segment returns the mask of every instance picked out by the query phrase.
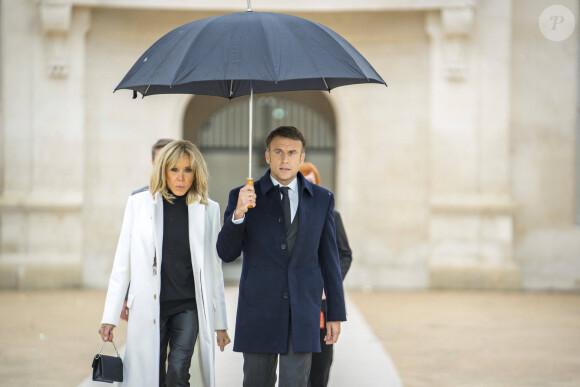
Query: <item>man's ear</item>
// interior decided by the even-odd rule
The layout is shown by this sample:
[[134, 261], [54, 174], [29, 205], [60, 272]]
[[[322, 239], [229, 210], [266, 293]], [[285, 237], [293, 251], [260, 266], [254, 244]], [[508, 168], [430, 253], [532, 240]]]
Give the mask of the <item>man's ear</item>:
[[306, 154], [307, 153], [303, 152], [302, 151], [300, 164], [302, 165], [304, 163]]
[[268, 165], [270, 165], [270, 155], [268, 150], [266, 150], [265, 153], [265, 158]]

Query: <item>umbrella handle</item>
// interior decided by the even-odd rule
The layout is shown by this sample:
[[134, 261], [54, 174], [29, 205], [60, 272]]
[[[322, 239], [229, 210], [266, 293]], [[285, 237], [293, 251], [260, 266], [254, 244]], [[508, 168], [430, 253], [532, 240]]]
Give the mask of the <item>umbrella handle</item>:
[[[253, 178], [247, 178], [246, 183], [247, 184], [254, 186], [254, 182]], [[251, 205], [249, 205], [248, 208], [253, 208], [253, 206]]]

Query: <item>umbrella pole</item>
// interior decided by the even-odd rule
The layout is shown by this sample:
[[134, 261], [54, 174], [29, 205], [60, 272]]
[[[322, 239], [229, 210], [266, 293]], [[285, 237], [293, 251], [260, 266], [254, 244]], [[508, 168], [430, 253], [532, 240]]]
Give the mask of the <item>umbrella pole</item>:
[[249, 169], [248, 180], [253, 180], [252, 177], [252, 150], [253, 128], [253, 88], [250, 80], [250, 89], [249, 112]]
[[[253, 129], [253, 88], [250, 80], [250, 89], [249, 112], [249, 172], [248, 177], [246, 183], [253, 186], [254, 184], [252, 176], [252, 143], [253, 133], [252, 135]], [[251, 205], [247, 208], [254, 208]]]

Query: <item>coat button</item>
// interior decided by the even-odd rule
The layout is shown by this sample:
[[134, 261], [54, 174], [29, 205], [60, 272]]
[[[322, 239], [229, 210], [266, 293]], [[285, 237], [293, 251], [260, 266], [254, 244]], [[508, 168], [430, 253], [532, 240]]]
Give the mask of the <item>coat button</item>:
[[156, 301], [156, 294], [154, 294], [154, 298]]
[[281, 216], [278, 220], [279, 223], [283, 223], [283, 221], [284, 221], [282, 217]]
[[289, 293], [288, 292], [284, 292], [283, 297], [286, 299], [290, 298], [289, 297]]
[[156, 324], [156, 319], [155, 320], [154, 318], [153, 323]]
[[286, 250], [287, 246], [286, 244], [282, 244], [281, 247], [282, 250]]

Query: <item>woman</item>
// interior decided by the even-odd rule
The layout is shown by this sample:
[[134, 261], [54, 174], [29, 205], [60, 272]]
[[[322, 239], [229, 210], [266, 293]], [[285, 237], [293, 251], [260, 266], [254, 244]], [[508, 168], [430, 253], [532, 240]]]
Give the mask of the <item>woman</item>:
[[99, 332], [104, 341], [113, 341], [113, 328], [117, 325], [129, 282], [127, 306], [130, 310], [127, 332], [127, 341], [124, 362], [124, 386], [142, 387], [155, 385], [158, 379], [160, 386], [189, 386], [189, 370], [196, 339], [198, 335], [202, 378], [206, 387], [215, 386], [213, 333], [215, 329], [217, 345], [223, 350], [230, 341], [227, 332], [225, 300], [221, 262], [216, 253], [216, 239], [220, 229], [220, 211], [217, 203], [208, 199], [208, 175], [204, 159], [195, 145], [188, 141], [173, 141], [164, 147], [154, 165], [149, 190], [130, 196], [126, 209], [107, 294], [102, 322]]
[[[321, 353], [312, 353], [311, 369], [308, 383], [308, 387], [326, 387], [328, 383], [330, 370], [333, 358], [333, 345], [327, 345], [324, 339], [326, 336], [326, 298], [323, 291], [321, 306], [321, 322], [320, 329]], [[345, 231], [340, 215], [337, 211], [334, 211], [335, 220], [336, 236], [342, 277], [343, 281], [352, 263], [352, 254]], [[309, 182], [320, 185], [320, 176], [316, 167], [312, 163], [306, 162], [300, 167], [300, 171]]]

